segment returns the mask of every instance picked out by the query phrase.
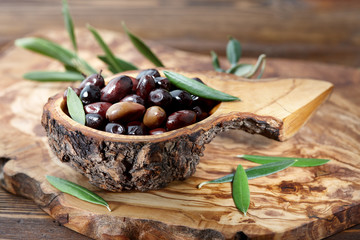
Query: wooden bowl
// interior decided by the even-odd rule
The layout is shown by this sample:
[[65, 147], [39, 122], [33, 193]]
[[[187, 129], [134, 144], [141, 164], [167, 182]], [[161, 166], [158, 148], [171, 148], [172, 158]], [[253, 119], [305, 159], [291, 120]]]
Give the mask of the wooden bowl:
[[[285, 79], [255, 80], [245, 80], [233, 75], [213, 72], [178, 72], [189, 77], [200, 77], [207, 85], [230, 94], [240, 97], [242, 101], [220, 103], [209, 117], [192, 125], [158, 135], [137, 136], [119, 135], [92, 129], [73, 121], [64, 111], [63, 92], [50, 98], [43, 109], [42, 124], [46, 130], [50, 146], [53, 151], [58, 158], [89, 178], [90, 182], [102, 189], [117, 192], [128, 190], [144, 191], [162, 188], [174, 180], [183, 180], [191, 176], [195, 171], [204, 150], [204, 144], [208, 143], [220, 132], [230, 129], [241, 129], [251, 133], [257, 133], [273, 139], [283, 141], [295, 134], [315, 110], [328, 96], [334, 86], [329, 82], [307, 79]], [[137, 72], [122, 73], [131, 76], [136, 76]]]

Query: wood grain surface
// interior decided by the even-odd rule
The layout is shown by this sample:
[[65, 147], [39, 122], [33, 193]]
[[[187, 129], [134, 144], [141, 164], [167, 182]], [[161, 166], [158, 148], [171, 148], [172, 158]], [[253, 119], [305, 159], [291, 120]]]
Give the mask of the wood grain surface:
[[[135, 33], [145, 39], [152, 40], [180, 49], [209, 54], [210, 50], [214, 50], [224, 55], [228, 35], [232, 35], [240, 40], [244, 47], [244, 56], [255, 57], [262, 53], [266, 53], [271, 58], [303, 59], [342, 64], [356, 67], [360, 67], [360, 2], [356, 0], [348, 0], [344, 1], [334, 0], [315, 1], [309, 0], [263, 0], [259, 1], [245, 0], [240, 1], [234, 0], [179, 0], [175, 1], [155, 0], [130, 1], [126, 0], [94, 0], [90, 1], [80, 0], [70, 0], [69, 4], [74, 20], [75, 26], [82, 27], [89, 23], [98, 28], [122, 31], [120, 22], [124, 19], [130, 29]], [[41, 1], [37, 0], [1, 0], [0, 5], [0, 47], [15, 39], [38, 29], [63, 27], [63, 20], [61, 14], [61, 0], [55, 0]]]
[[[95, 191], [82, 177], [71, 169], [59, 164], [51, 155], [39, 121], [42, 107], [48, 96], [63, 90], [67, 83], [47, 83], [41, 84], [22, 80], [21, 74], [30, 70], [49, 69], [59, 69], [59, 65], [48, 60], [20, 49], [10, 49], [1, 56], [0, 72], [5, 73], [4, 81], [0, 81], [1, 93], [1, 153], [2, 159], [13, 159], [4, 166], [4, 179], [2, 183], [10, 192], [33, 198], [36, 203], [60, 223], [86, 235], [96, 238], [128, 236], [146, 239], [175, 235], [179, 238], [212, 236], [231, 238], [238, 232], [238, 238], [244, 234], [252, 238], [263, 236], [296, 239], [300, 237], [315, 239], [323, 238], [358, 223], [359, 217], [359, 144], [359, 87], [360, 72], [349, 68], [317, 64], [310, 66], [305, 62], [278, 60], [269, 60], [266, 77], [302, 77], [328, 80], [335, 84], [335, 90], [328, 102], [324, 104], [306, 126], [302, 128], [298, 134], [284, 143], [278, 142], [239, 131], [235, 131], [219, 136], [207, 147], [196, 174], [186, 182], [177, 182], [162, 190], [145, 193], [126, 193], [119, 195], [98, 191], [112, 205], [118, 206], [111, 215], [102, 208], [85, 203], [70, 196], [58, 193], [46, 183], [40, 184], [44, 179], [44, 171], [67, 178]], [[255, 179], [250, 184], [252, 200], [248, 216], [244, 217], [233, 207], [229, 185], [210, 186], [199, 191], [195, 188], [197, 183], [229, 173], [240, 162], [234, 155], [243, 153], [254, 154], [298, 156], [330, 158], [332, 163], [316, 168], [306, 169], [293, 168], [267, 178]], [[209, 57], [172, 50], [162, 46], [153, 45], [169, 67], [176, 67], [187, 70], [210, 69]], [[103, 36], [119, 54], [138, 63], [142, 68], [150, 65], [135, 53], [123, 37], [113, 33], [102, 31]], [[83, 44], [80, 53], [99, 68], [103, 67], [91, 57], [98, 49], [85, 31], [79, 31], [79, 39]], [[46, 36], [69, 45], [65, 32], [49, 31]], [[123, 221], [110, 231], [109, 226], [114, 226], [114, 219]], [[146, 221], [134, 221], [134, 217], [151, 219], [150, 223]], [[163, 218], [171, 210], [173, 214], [170, 218]], [[245, 167], [254, 165], [240, 161]], [[97, 225], [101, 222], [111, 225]], [[150, 205], [156, 209], [155, 214]]]

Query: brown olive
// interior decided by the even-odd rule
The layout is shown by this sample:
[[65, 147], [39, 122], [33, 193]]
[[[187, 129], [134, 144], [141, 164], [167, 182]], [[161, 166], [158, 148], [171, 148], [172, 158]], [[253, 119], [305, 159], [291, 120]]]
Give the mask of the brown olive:
[[142, 98], [146, 100], [147, 99], [150, 92], [155, 89], [155, 82], [154, 77], [149, 75], [146, 75], [140, 79], [138, 85], [136, 89], [136, 94], [140, 96]]
[[147, 109], [144, 115], [143, 121], [144, 125], [151, 129], [157, 128], [161, 126], [162, 125], [166, 118], [166, 114], [165, 110], [158, 106], [152, 106]]
[[171, 114], [168, 118], [166, 123], [166, 127], [169, 131], [187, 126], [192, 124], [196, 122], [196, 114], [194, 111], [188, 110], [181, 110]]
[[108, 121], [115, 122], [128, 122], [138, 120], [142, 117], [145, 111], [145, 107], [142, 105], [137, 103], [131, 102], [120, 102], [114, 104], [110, 107], [109, 108], [106, 113], [106, 118], [110, 120]]
[[139, 79], [129, 76], [131, 79], [133, 84], [132, 91], [132, 92], [136, 92], [136, 89], [139, 82]]
[[104, 87], [105, 83], [104, 79], [101, 75], [101, 70], [99, 73], [95, 74], [93, 74], [87, 77], [80, 83], [79, 88], [81, 91], [85, 86], [90, 85], [94, 85], [99, 87], [100, 89]]
[[114, 103], [119, 101], [127, 95], [131, 93], [133, 87], [133, 83], [130, 77], [123, 75], [122, 75], [112, 79], [101, 91], [101, 101]]
[[101, 115], [104, 119], [106, 116], [106, 112], [108, 109], [112, 104], [113, 103], [103, 102], [96, 102], [89, 104], [85, 106], [84, 107], [85, 113], [87, 114], [91, 113], [95, 113]]
[[108, 123], [105, 127], [105, 131], [108, 132], [118, 134], [126, 134], [126, 129], [123, 125], [116, 123]]
[[145, 105], [144, 99], [143, 99], [139, 96], [135, 94], [130, 94], [132, 95], [128, 95], [122, 99], [121, 98], [121, 102], [133, 102], [138, 103], [142, 105]]

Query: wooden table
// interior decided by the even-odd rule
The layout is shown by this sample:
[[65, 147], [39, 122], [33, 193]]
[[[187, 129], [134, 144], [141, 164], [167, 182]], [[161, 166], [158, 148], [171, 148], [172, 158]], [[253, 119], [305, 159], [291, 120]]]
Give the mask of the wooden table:
[[[358, 1], [347, 1], [343, 3], [332, 1], [310, 3], [310, 1], [291, 1], [296, 7], [276, 1], [266, 1], [262, 4], [251, 1], [242, 1], [241, 5], [234, 1], [227, 1], [221, 6], [214, 1], [179, 1], [175, 4], [164, 1], [143, 1], [142, 4], [146, 4], [146, 8], [126, 1], [109, 1], [105, 3], [98, 1], [91, 1], [90, 5], [84, 1], [77, 0], [70, 3], [76, 25], [84, 26], [87, 21], [98, 27], [112, 29], [121, 31], [120, 24], [108, 24], [124, 19], [129, 27], [136, 33], [144, 38], [158, 41], [174, 47], [204, 53], [213, 48], [223, 54], [226, 41], [226, 35], [231, 34], [243, 42], [245, 55], [255, 57], [260, 53], [264, 52], [270, 57], [283, 57], [295, 59], [307, 59], [353, 66], [360, 66], [359, 36], [356, 32], [360, 25], [359, 13], [360, 5]], [[8, 239], [88, 239], [88, 238], [66, 228], [56, 222], [40, 209], [30, 200], [9, 194], [0, 188], [0, 232], [1, 238]], [[39, 27], [62, 26], [59, 1], [47, 1], [46, 3], [35, 1], [21, 2], [5, 0], [0, 3], [0, 49], [4, 50], [7, 46], [12, 45], [12, 40], [31, 32]], [[360, 224], [326, 239], [360, 239]], [[215, 31], [211, 28], [207, 27], [212, 20], [223, 26]], [[242, 24], [244, 30], [239, 31], [239, 23], [245, 20], [250, 24]], [[94, 13], [98, 13], [97, 18], [102, 20], [97, 22], [91, 18]], [[161, 29], [161, 36], [155, 31], [145, 31], [145, 29]], [[0, 165], [7, 160], [0, 157]], [[265, 22], [268, 28], [261, 27]], [[300, 28], [292, 28], [292, 26], [303, 26]]]

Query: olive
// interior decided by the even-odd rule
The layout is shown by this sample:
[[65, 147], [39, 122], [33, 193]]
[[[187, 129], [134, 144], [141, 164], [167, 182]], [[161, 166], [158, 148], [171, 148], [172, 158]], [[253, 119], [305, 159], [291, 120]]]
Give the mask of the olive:
[[166, 90], [170, 91], [171, 87], [171, 84], [168, 78], [162, 77], [155, 77], [155, 81], [157, 89], [158, 88], [162, 88]]
[[130, 77], [123, 75], [122, 75], [112, 79], [101, 91], [101, 101], [114, 103], [119, 101], [127, 95], [131, 93], [133, 87], [133, 83]]
[[143, 99], [139, 96], [135, 94], [130, 94], [132, 95], [128, 95], [122, 99], [121, 100], [120, 102], [133, 102], [143, 105], [145, 105], [144, 99]]
[[167, 120], [166, 125], [167, 130], [171, 131], [172, 130], [184, 127], [192, 124], [196, 122], [196, 114], [194, 111], [190, 110], [182, 110], [175, 112], [170, 115]]
[[154, 90], [149, 93], [148, 102], [149, 105], [161, 106], [162, 108], [166, 109], [171, 105], [172, 101], [172, 97], [170, 93], [167, 90], [159, 88]]
[[143, 116], [145, 111], [145, 107], [142, 105], [137, 103], [131, 102], [120, 102], [114, 104], [110, 107], [109, 108], [106, 113], [106, 118], [110, 120], [108, 121], [115, 122], [128, 122], [138, 120]]
[[82, 90], [80, 94], [80, 98], [84, 106], [85, 105], [95, 102], [98, 102], [100, 99], [101, 94], [100, 91], [101, 91], [99, 87], [94, 85], [86, 85]]
[[145, 135], [147, 133], [145, 125], [142, 122], [136, 121], [132, 122], [131, 121], [128, 125], [127, 123], [127, 134], [130, 135]]
[[[80, 96], [81, 90], [78, 88], [71, 87], [77, 95], [78, 96]], [[67, 94], [68, 90], [67, 88], [64, 92], [63, 97], [63, 99], [66, 103], [67, 99]]]
[[165, 110], [158, 106], [152, 106], [147, 109], [144, 115], [143, 122], [145, 126], [151, 129], [157, 128], [161, 126], [165, 120], [166, 118], [166, 114]]
[[208, 117], [208, 113], [202, 110], [200, 106], [196, 106], [192, 109], [196, 114], [196, 121], [200, 121]]
[[99, 87], [100, 89], [104, 87], [105, 83], [104, 79], [101, 75], [101, 70], [99, 73], [95, 74], [93, 74], [87, 77], [80, 83], [79, 88], [81, 91], [85, 86], [90, 85], [94, 85]]
[[170, 92], [170, 93], [172, 97], [172, 106], [176, 109], [186, 109], [190, 107], [193, 101], [191, 96], [192, 95], [187, 92], [186, 91], [177, 89]]
[[208, 112], [220, 102], [215, 100], [207, 99], [200, 97], [195, 96], [198, 98], [193, 98], [193, 106], [200, 106], [204, 111]]
[[99, 114], [94, 113], [90, 113], [85, 115], [85, 125], [92, 128], [97, 129], [101, 129], [104, 124], [104, 118]]
[[136, 92], [136, 88], [139, 82], [139, 79], [129, 76], [131, 79], [133, 84], [132, 91], [132, 92]]
[[146, 75], [149, 75], [155, 77], [160, 77], [160, 73], [155, 69], [147, 69], [142, 71], [137, 75], [136, 79], [140, 80], [140, 79]]
[[149, 75], [146, 75], [140, 79], [138, 85], [136, 89], [136, 94], [143, 98], [143, 99], [147, 99], [150, 92], [155, 89], [155, 81], [153, 76]]
[[152, 135], [156, 135], [161, 134], [167, 131], [163, 128], [155, 128], [157, 129], [153, 129], [149, 131], [149, 134]]
[[105, 131], [108, 132], [118, 134], [126, 134], [126, 129], [123, 125], [116, 123], [108, 123], [105, 127]]
[[106, 112], [108, 109], [112, 104], [113, 103], [103, 102], [96, 102], [89, 104], [85, 106], [84, 107], [85, 113], [89, 114], [90, 113], [95, 113], [101, 115], [104, 119], [106, 116]]

